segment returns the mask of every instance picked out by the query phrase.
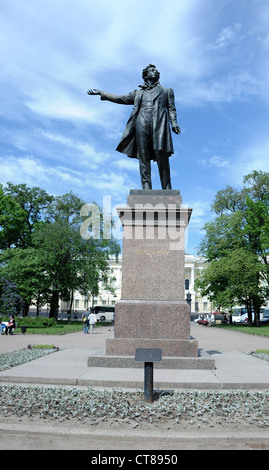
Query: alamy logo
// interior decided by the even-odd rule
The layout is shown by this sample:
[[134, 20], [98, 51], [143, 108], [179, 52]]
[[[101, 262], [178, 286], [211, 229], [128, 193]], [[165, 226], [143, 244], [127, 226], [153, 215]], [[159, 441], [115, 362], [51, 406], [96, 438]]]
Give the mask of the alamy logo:
[[124, 238], [138, 240], [142, 239], [147, 240], [169, 240], [169, 250], [184, 250], [186, 245], [188, 222], [188, 207], [181, 205], [179, 209], [175, 204], [168, 204], [167, 208], [164, 204], [138, 204], [133, 207], [126, 205], [111, 207], [111, 196], [104, 196], [102, 211], [96, 203], [88, 203], [83, 205], [80, 212], [81, 217], [86, 217], [81, 225], [80, 230], [82, 238], [86, 240], [93, 239], [111, 239], [112, 235], [117, 240]]

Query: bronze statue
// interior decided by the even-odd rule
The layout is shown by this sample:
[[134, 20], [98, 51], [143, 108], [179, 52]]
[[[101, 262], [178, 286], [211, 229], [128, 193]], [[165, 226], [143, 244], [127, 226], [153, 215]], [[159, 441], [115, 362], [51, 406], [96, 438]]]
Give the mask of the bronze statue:
[[144, 85], [140, 85], [140, 90], [135, 90], [126, 95], [116, 95], [93, 89], [86, 92], [90, 95], [100, 95], [102, 100], [108, 100], [115, 103], [128, 105], [135, 104], [132, 113], [128, 121], [120, 142], [116, 150], [131, 157], [139, 159], [141, 181], [143, 189], [152, 189], [151, 174], [151, 160], [157, 161], [162, 188], [164, 190], [171, 189], [170, 167], [169, 158], [174, 152], [172, 138], [169, 121], [170, 121], [173, 132], [177, 134], [181, 132], [177, 122], [174, 94], [172, 88], [163, 88], [159, 82], [160, 74], [154, 65], [151, 64], [143, 70], [142, 76], [144, 80]]

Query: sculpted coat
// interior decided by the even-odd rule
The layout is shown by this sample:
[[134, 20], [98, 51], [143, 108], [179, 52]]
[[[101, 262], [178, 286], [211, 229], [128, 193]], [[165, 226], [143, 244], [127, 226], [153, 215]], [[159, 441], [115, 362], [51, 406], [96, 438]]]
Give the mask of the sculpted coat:
[[[177, 118], [175, 104], [174, 93], [171, 88], [164, 88], [158, 83], [154, 90], [153, 101], [153, 150], [166, 153], [169, 156], [174, 153], [171, 131], [169, 121], [170, 121], [172, 127], [177, 125]], [[135, 105], [128, 121], [122, 137], [116, 150], [129, 156], [135, 158], [139, 158], [137, 150], [135, 126], [136, 126], [136, 119], [138, 115], [141, 104], [144, 91], [143, 89], [139, 90], [135, 90], [126, 95], [116, 95], [104, 92], [101, 92], [101, 100], [107, 100], [115, 103], [129, 105]], [[156, 155], [152, 154], [150, 157], [151, 160], [156, 160]]]

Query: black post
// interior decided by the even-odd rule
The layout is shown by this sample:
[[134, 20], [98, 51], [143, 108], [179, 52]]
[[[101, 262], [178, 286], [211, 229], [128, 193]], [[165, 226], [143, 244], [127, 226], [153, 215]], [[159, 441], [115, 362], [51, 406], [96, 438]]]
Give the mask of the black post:
[[144, 395], [145, 401], [149, 402], [153, 402], [153, 362], [145, 362], [144, 365]]
[[186, 300], [190, 308], [190, 315], [191, 313], [191, 294], [189, 291], [186, 296]]
[[162, 361], [162, 349], [146, 348], [137, 348], [135, 354], [135, 360], [139, 362], [144, 362], [144, 395], [145, 401], [150, 402], [154, 402], [153, 393], [153, 363]]

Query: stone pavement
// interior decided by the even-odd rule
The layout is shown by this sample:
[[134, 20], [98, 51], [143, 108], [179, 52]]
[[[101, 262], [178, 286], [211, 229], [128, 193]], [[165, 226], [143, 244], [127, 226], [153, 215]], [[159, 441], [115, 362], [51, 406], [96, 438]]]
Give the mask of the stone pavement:
[[[103, 450], [107, 451], [111, 450], [125, 456], [124, 451], [128, 450], [128, 458], [135, 462], [135, 455], [142, 455], [141, 450], [146, 448], [147, 454], [154, 453], [177, 454], [176, 450], [269, 450], [268, 429], [222, 428], [218, 431], [214, 429], [186, 431], [182, 429], [175, 432], [161, 427], [143, 431], [138, 428], [125, 430], [106, 428], [95, 429], [78, 425], [21, 420], [12, 419], [0, 424], [0, 432], [1, 450], [82, 450], [94, 450], [102, 455]], [[113, 327], [108, 327], [97, 328], [96, 335], [86, 335], [82, 332], [59, 336], [20, 334], [12, 336], [0, 336], [0, 353], [25, 348], [30, 344], [53, 344], [62, 350], [22, 365], [0, 372], [0, 383], [23, 384], [57, 384], [98, 387], [133, 388], [143, 388], [143, 369], [88, 368], [87, 363], [88, 355], [104, 355], [106, 338], [113, 338]], [[269, 339], [237, 332], [191, 324], [191, 335], [198, 340], [200, 347], [215, 359], [216, 370], [176, 370], [154, 369], [154, 390], [191, 388], [202, 389], [240, 388], [247, 389], [269, 389], [269, 363], [246, 353], [259, 349], [269, 349]]]
[[[27, 347], [28, 344], [53, 344], [61, 349], [60, 351], [19, 366], [0, 372], [0, 383], [46, 384], [61, 385], [71, 385], [97, 387], [134, 388], [144, 388], [144, 373], [143, 368], [132, 369], [116, 368], [88, 367], [87, 360], [90, 355], [104, 355], [106, 338], [113, 338], [113, 326], [96, 328], [96, 334], [85, 334], [81, 332], [58, 336], [21, 334], [0, 337], [0, 352], [6, 352]], [[236, 388], [249, 389], [267, 389], [269, 385], [269, 363], [246, 353], [259, 349], [269, 349], [269, 342], [268, 338], [215, 328], [207, 327], [191, 323], [191, 336], [198, 340], [199, 348], [208, 353], [215, 361], [216, 366], [215, 370], [190, 370], [160, 369], [154, 368], [154, 390], [163, 390], [189, 388], [196, 389], [232, 389]]]

